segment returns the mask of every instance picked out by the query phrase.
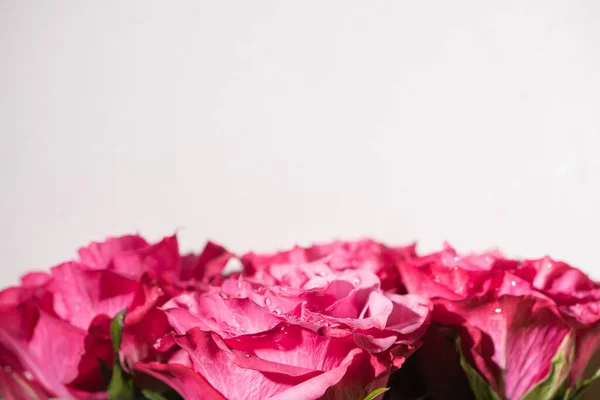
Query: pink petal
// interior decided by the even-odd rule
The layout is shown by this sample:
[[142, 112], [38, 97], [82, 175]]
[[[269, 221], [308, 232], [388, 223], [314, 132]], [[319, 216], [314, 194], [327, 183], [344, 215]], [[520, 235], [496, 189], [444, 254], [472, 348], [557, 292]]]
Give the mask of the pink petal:
[[[194, 368], [228, 399], [264, 398], [268, 399], [308, 380], [313, 381], [306, 385], [306, 394], [299, 398], [316, 398], [307, 396], [313, 393], [324, 393], [328, 387], [342, 377], [346, 370], [336, 371], [337, 367], [343, 366], [347, 359], [352, 359], [361, 350], [357, 349], [348, 351], [343, 348], [327, 347], [327, 343], [331, 343], [331, 339], [320, 338], [313, 333], [304, 330], [301, 334], [313, 336], [317, 342], [304, 342], [293, 339], [285, 339], [290, 335], [295, 336], [300, 328], [291, 326], [284, 328], [290, 330], [287, 336], [283, 330], [270, 340], [260, 335], [231, 340], [224, 342], [218, 336], [201, 331], [197, 328], [192, 329], [184, 336], [176, 338], [177, 343], [190, 354], [194, 361]], [[335, 370], [322, 379], [318, 379], [324, 372], [309, 368], [317, 364], [328, 371]], [[227, 346], [226, 344], [237, 344], [237, 350]], [[313, 348], [311, 343], [318, 344], [318, 348]], [[244, 352], [252, 348], [252, 353]], [[273, 344], [282, 348], [273, 348]], [[351, 343], [345, 340], [345, 344]]]
[[28, 380], [23, 374], [6, 370], [0, 366], [0, 396], [5, 400], [47, 400], [49, 398], [45, 391], [36, 382]]
[[74, 263], [66, 263], [53, 268], [52, 270], [54, 294], [64, 309], [60, 312], [61, 317], [67, 320], [77, 327], [87, 329], [91, 321], [99, 314], [104, 314], [112, 317], [130, 304], [138, 285], [135, 281], [109, 270], [91, 270]]
[[150, 245], [143, 238], [137, 235], [126, 235], [121, 237], [109, 238], [103, 242], [92, 242], [86, 247], [80, 248], [78, 252], [82, 263], [94, 269], [106, 269], [112, 261], [115, 256], [122, 253], [144, 249]]
[[274, 325], [282, 320], [249, 299], [231, 298], [225, 299], [217, 293], [209, 293], [202, 295], [182, 295], [171, 300], [161, 308], [165, 311], [170, 323], [178, 332], [183, 333], [193, 326], [201, 326], [205, 329], [213, 330], [227, 336], [231, 336], [262, 332], [270, 329]]
[[138, 363], [134, 366], [136, 371], [149, 375], [165, 383], [179, 393], [185, 399], [223, 400], [227, 399], [216, 390], [200, 375], [187, 366], [175, 363], [164, 364], [154, 363]]
[[2, 311], [2, 319], [12, 321], [0, 328], [0, 348], [15, 355], [24, 369], [32, 374], [35, 380], [56, 396], [71, 397], [65, 385], [74, 380], [78, 374], [77, 366], [84, 351], [85, 332], [64, 322], [49, 316], [43, 312], [34, 312], [37, 316], [37, 320], [32, 325], [28, 320], [33, 315], [31, 310], [27, 310], [21, 307]]
[[184, 280], [194, 279], [199, 281], [208, 280], [216, 276], [220, 275], [227, 263], [234, 255], [221, 246], [212, 242], [208, 242], [200, 255], [196, 255], [192, 254], [182, 257], [179, 273], [179, 279]]
[[25, 274], [21, 278], [21, 282], [22, 286], [27, 287], [39, 287], [45, 285], [51, 279], [51, 275], [45, 272], [33, 272]]
[[575, 354], [573, 364], [570, 371], [569, 382], [573, 384], [580, 380], [593, 357], [598, 354], [598, 350], [600, 349], [600, 323], [597, 323], [590, 328], [577, 332]]
[[125, 252], [121, 252], [114, 255], [108, 268], [125, 275], [133, 277], [137, 279], [147, 272], [157, 274], [165, 273], [175, 276], [179, 268], [180, 260], [178, 244], [176, 235], [165, 238], [157, 243], [143, 248]]
[[194, 361], [194, 370], [199, 373], [226, 398], [232, 400], [254, 398], [266, 399], [299, 382], [303, 379], [284, 376], [267, 377], [262, 373], [253, 369], [242, 368], [234, 363], [237, 357], [217, 344], [214, 337], [209, 333], [203, 332], [197, 328], [189, 330], [187, 335], [176, 339], [178, 345], [188, 352]]

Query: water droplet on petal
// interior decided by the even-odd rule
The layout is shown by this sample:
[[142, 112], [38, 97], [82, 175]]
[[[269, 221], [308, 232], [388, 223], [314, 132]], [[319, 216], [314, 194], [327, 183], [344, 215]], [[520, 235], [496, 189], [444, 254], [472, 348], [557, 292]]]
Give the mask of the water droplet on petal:
[[271, 305], [271, 299], [269, 297], [265, 297], [264, 302], [265, 306], [267, 306], [267, 307]]
[[237, 288], [240, 289], [242, 289], [242, 281], [240, 280], [238, 280], [237, 284]]
[[495, 311], [495, 313], [500, 313], [502, 311], [501, 308], [497, 308], [493, 311]]
[[435, 274], [433, 280], [435, 281], [433, 282], [439, 283], [440, 281], [441, 280], [439, 275], [437, 274]]
[[361, 282], [360, 278], [354, 278], [353, 280], [353, 284], [355, 285], [359, 285]]
[[547, 262], [546, 266], [548, 269], [552, 268], [553, 265], [552, 262]]
[[219, 295], [224, 299], [229, 299], [229, 297], [226, 293], [222, 292], [219, 292]]
[[25, 378], [29, 380], [33, 380], [33, 375], [28, 371], [24, 371], [23, 374]]
[[252, 356], [250, 354], [246, 353], [244, 353], [244, 357], [246, 358], [250, 358]]
[[511, 280], [511, 284], [513, 287], [516, 286], [516, 281], [513, 280], [512, 282]]

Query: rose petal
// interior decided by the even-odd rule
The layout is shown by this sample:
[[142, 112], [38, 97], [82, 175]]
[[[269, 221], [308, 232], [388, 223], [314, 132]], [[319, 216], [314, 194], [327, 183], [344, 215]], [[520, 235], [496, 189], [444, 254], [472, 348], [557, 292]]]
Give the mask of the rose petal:
[[52, 290], [61, 305], [60, 316], [74, 325], [82, 329], [87, 329], [90, 323], [97, 315], [104, 314], [112, 317], [130, 304], [138, 285], [136, 281], [109, 270], [91, 270], [75, 263], [65, 263], [52, 269], [53, 282]]

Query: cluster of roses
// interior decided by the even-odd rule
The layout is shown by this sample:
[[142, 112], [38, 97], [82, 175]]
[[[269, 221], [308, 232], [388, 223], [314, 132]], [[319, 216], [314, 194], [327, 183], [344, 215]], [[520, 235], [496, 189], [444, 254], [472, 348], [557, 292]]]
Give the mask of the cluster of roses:
[[[23, 276], [20, 285], [0, 291], [0, 396], [5, 399], [75, 398], [80, 399], [362, 399], [366, 398], [509, 399], [579, 399], [594, 377], [583, 379], [585, 369], [600, 343], [600, 286], [574, 267], [548, 258], [520, 261], [507, 259], [497, 252], [461, 256], [447, 245], [442, 251], [422, 256], [416, 254], [414, 246], [390, 247], [374, 241], [337, 242], [265, 255], [250, 253], [239, 256], [210, 241], [200, 254], [181, 255], [174, 235], [152, 245], [139, 236], [122, 236], [80, 249], [78, 260], [55, 266], [49, 273], [35, 272]], [[241, 271], [225, 273], [231, 260], [240, 261]]]

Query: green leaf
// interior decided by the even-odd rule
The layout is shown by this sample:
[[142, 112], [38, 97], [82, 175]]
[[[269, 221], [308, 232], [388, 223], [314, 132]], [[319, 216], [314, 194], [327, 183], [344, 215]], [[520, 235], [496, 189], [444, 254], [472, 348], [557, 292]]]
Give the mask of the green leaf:
[[374, 390], [366, 396], [363, 400], [373, 400], [380, 395], [385, 392], [389, 390], [389, 388], [379, 388]]
[[131, 400], [135, 398], [135, 392], [134, 383], [130, 376], [124, 371], [122, 369], [117, 358], [113, 366], [113, 371], [111, 380], [108, 387], [109, 400]]
[[546, 377], [531, 389], [522, 400], [552, 400], [560, 393], [569, 374], [574, 355], [575, 347], [575, 333], [572, 329], [564, 338], [552, 360], [550, 369]]
[[586, 379], [583, 379], [578, 382], [571, 388], [567, 391], [564, 397], [564, 400], [578, 400], [582, 399], [585, 392], [589, 387], [593, 383], [600, 377], [600, 367], [592, 376]]
[[167, 400], [167, 397], [166, 397], [159, 393], [152, 391], [148, 389], [142, 389], [142, 394], [146, 399], [151, 400]]
[[477, 400], [499, 400], [499, 397], [492, 388], [479, 373], [476, 369], [471, 366], [464, 356], [462, 352], [460, 339], [456, 338], [456, 343], [459, 355], [460, 364], [467, 377], [470, 386]]
[[118, 353], [119, 351], [122, 338], [122, 334], [126, 312], [127, 310], [126, 308], [116, 314], [116, 315], [111, 322], [110, 329], [110, 335], [115, 353]]

